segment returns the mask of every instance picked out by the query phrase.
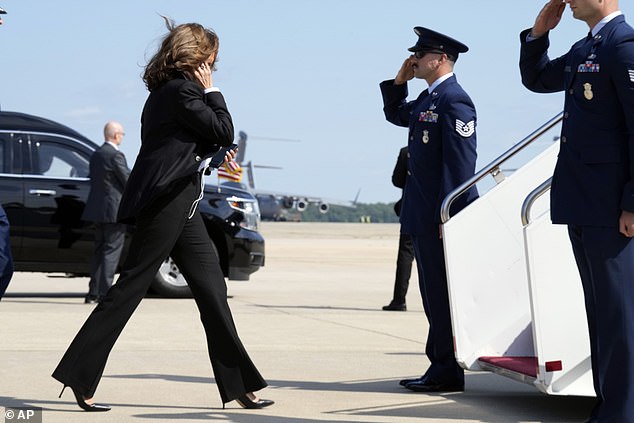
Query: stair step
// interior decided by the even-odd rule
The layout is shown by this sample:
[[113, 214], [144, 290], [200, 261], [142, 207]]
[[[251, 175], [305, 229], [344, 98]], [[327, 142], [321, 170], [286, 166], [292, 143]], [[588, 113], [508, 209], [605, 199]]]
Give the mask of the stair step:
[[533, 383], [537, 376], [538, 362], [536, 357], [528, 356], [484, 356], [478, 358], [478, 363], [483, 370], [487, 370], [499, 374], [527, 383]]

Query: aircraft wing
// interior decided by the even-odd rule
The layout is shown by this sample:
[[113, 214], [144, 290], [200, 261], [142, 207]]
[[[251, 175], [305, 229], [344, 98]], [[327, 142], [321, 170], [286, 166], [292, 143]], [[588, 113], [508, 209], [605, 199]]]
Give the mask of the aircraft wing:
[[328, 212], [331, 204], [347, 207], [356, 207], [356, 199], [352, 201], [344, 201], [309, 195], [284, 192], [279, 192], [256, 189], [251, 189], [244, 184], [228, 181], [220, 184], [239, 185], [243, 189], [249, 190], [257, 198], [261, 217], [264, 220], [282, 221], [291, 220], [299, 221], [301, 212], [305, 211], [309, 207], [317, 207], [320, 213], [324, 214]]
[[294, 208], [300, 211], [305, 210], [308, 206], [313, 205], [317, 206], [322, 213], [326, 213], [329, 209], [329, 205], [336, 205], [346, 207], [356, 207], [356, 199], [351, 201], [339, 200], [322, 197], [296, 193], [268, 191], [257, 189], [251, 190], [256, 196], [271, 197], [283, 202], [285, 208]]

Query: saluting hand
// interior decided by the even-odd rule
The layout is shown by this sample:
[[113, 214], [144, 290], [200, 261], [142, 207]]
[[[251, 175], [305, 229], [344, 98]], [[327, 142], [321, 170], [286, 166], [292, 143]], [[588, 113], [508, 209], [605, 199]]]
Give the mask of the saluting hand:
[[619, 225], [620, 233], [629, 238], [632, 238], [634, 235], [634, 213], [627, 211], [623, 210], [620, 217], [619, 221]]
[[194, 76], [196, 80], [200, 83], [203, 88], [205, 89], [213, 87], [212, 72], [212, 68], [208, 64], [203, 62], [194, 72]]
[[566, 5], [565, 1], [559, 0], [550, 0], [542, 9], [537, 17], [531, 32], [531, 36], [538, 38], [542, 36], [547, 32], [555, 28], [559, 23]]
[[414, 78], [415, 75], [413, 67], [414, 63], [413, 56], [409, 56], [403, 63], [395, 79], [395, 85], [401, 85]]

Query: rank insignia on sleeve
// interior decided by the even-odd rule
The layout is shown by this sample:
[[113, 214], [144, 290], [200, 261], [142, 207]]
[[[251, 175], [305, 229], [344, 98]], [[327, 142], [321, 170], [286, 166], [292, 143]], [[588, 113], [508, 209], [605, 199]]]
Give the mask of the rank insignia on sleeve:
[[456, 119], [456, 131], [460, 136], [465, 137], [469, 137], [473, 135], [475, 131], [475, 121], [473, 120], [469, 122], [465, 123], [458, 119]]
[[428, 110], [425, 112], [421, 112], [419, 116], [419, 122], [422, 122], [437, 123], [438, 119], [438, 114], [431, 111], [432, 110]]
[[634, 70], [628, 69], [629, 78], [631, 82], [634, 82]]

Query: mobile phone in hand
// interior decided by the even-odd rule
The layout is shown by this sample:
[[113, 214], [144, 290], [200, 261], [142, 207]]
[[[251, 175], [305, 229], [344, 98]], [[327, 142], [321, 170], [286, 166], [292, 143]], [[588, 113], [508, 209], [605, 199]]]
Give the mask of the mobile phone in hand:
[[213, 169], [220, 167], [224, 162], [226, 154], [228, 151], [233, 150], [233, 151], [237, 150], [238, 146], [237, 144], [232, 144], [231, 146], [222, 148], [212, 156], [209, 166], [211, 168], [215, 168]]

